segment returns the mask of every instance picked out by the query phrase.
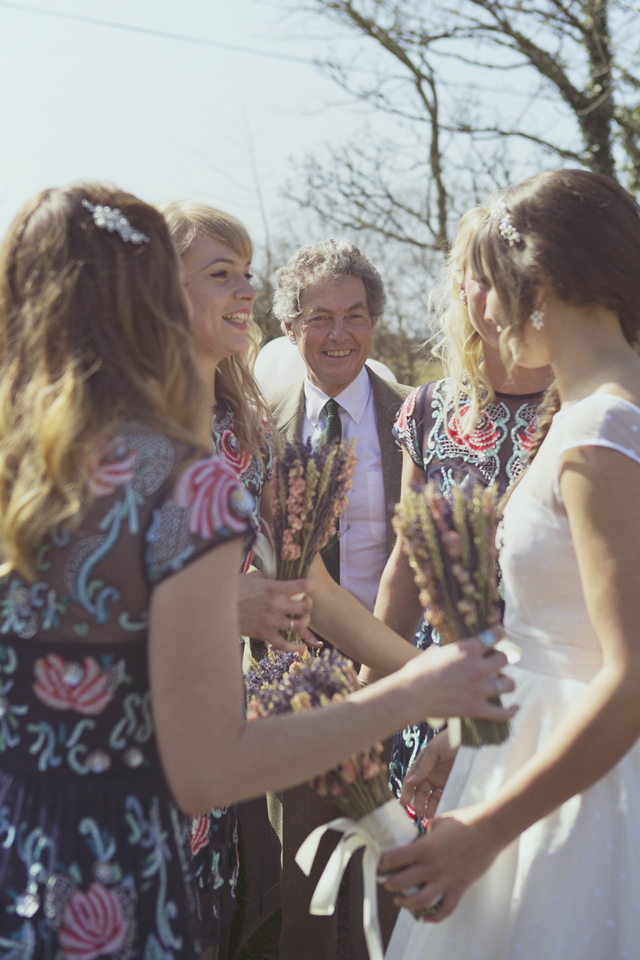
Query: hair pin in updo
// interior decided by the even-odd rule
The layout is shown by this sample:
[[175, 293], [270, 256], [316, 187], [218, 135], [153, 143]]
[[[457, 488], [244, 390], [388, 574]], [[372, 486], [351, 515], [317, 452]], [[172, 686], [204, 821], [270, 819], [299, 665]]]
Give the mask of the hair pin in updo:
[[91, 212], [94, 223], [97, 228], [106, 230], [111, 233], [117, 232], [123, 241], [135, 244], [150, 243], [149, 238], [143, 233], [133, 228], [125, 215], [117, 208], [111, 208], [105, 205], [95, 205], [86, 199], [82, 199], [82, 205]]
[[514, 225], [511, 218], [511, 214], [504, 199], [499, 199], [492, 207], [490, 216], [492, 220], [497, 220], [499, 233], [508, 243], [510, 247], [523, 241], [520, 233]]

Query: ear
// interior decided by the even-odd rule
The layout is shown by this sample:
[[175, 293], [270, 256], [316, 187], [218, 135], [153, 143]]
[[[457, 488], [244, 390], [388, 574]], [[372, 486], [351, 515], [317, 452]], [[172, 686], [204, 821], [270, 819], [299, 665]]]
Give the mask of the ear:
[[292, 343], [296, 343], [296, 337], [292, 322], [288, 321], [283, 321], [285, 333], [288, 338]]

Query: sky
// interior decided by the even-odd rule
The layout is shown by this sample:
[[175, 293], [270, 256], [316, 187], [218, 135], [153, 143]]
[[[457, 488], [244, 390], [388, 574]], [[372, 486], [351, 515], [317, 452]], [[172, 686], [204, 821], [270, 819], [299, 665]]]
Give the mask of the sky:
[[[281, 0], [18, 0], [0, 3], [0, 87], [5, 93], [0, 106], [0, 230], [3, 234], [20, 206], [39, 189], [83, 179], [109, 180], [149, 201], [195, 197], [231, 212], [242, 219], [260, 245], [268, 231], [281, 235], [294, 212], [280, 194], [305, 155], [333, 141], [342, 142], [363, 119], [362, 113], [313, 62], [332, 49], [348, 55], [351, 39], [331, 26], [286, 14], [296, 4]], [[106, 22], [139, 28], [131, 30], [108, 26]], [[104, 23], [91, 23], [72, 18], [87, 18]]]

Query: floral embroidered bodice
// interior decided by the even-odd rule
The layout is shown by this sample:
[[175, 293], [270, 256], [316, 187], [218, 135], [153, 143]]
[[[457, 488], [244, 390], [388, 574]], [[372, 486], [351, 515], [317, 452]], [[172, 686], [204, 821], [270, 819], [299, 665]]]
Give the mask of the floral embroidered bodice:
[[[264, 488], [271, 478], [273, 463], [273, 449], [270, 441], [272, 426], [267, 425], [267, 440], [262, 460], [243, 450], [238, 439], [234, 412], [230, 402], [221, 399], [216, 406], [212, 426], [212, 449], [214, 454], [224, 459], [236, 471], [241, 482], [254, 498], [254, 505], [249, 517], [253, 533], [257, 534], [260, 528], [261, 519], [260, 510], [261, 499]], [[252, 553], [247, 549], [243, 566], [245, 570], [252, 561]]]
[[445, 491], [452, 484], [470, 474], [485, 486], [497, 482], [501, 493], [523, 471], [536, 429], [536, 416], [543, 394], [519, 395], [496, 394], [492, 403], [480, 411], [472, 430], [465, 433], [462, 428], [462, 420], [468, 408], [468, 396], [460, 392], [457, 412], [453, 400], [447, 400], [449, 379], [443, 379], [415, 389], [405, 400], [396, 421], [394, 434], [418, 466]]
[[247, 532], [253, 500], [230, 467], [218, 457], [195, 460], [192, 449], [137, 422], [121, 425], [116, 437], [95, 446], [86, 458], [87, 484], [91, 497], [80, 525], [71, 531], [53, 530], [38, 551], [35, 584], [14, 573], [0, 581], [0, 958], [88, 960], [99, 957], [175, 960], [199, 954], [195, 886], [189, 875], [187, 822], [174, 805], [163, 775], [155, 742], [147, 669], [146, 628], [153, 586], [210, 550]]

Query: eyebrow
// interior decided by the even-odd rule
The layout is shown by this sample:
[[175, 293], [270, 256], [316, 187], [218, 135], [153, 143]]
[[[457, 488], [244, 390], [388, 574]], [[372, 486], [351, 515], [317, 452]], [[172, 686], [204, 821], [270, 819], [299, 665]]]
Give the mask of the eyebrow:
[[[208, 268], [218, 263], [223, 263], [233, 265], [237, 262], [233, 259], [221, 257], [220, 258], [216, 258], [204, 264], [200, 269], [203, 270]], [[247, 267], [248, 266], [252, 265], [250, 260], [246, 262]]]
[[[309, 308], [308, 313], [322, 312], [323, 313], [332, 314], [336, 311], [332, 311], [330, 308], [320, 305]], [[363, 301], [359, 301], [346, 308], [345, 312], [350, 312], [356, 309], [363, 309], [368, 310], [367, 304]]]

